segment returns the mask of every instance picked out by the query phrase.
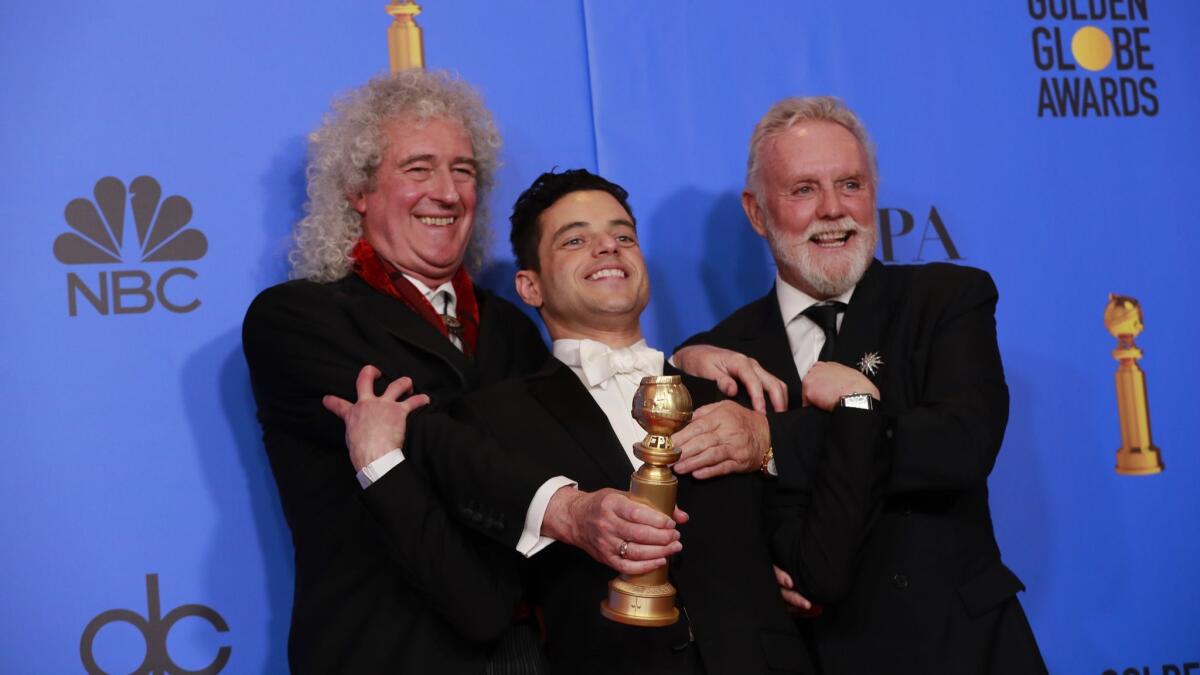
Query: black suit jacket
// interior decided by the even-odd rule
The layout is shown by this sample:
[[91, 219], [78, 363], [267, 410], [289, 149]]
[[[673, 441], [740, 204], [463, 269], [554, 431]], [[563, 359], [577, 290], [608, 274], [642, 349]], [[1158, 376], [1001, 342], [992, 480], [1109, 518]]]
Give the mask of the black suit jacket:
[[[684, 551], [672, 557], [670, 575], [679, 592], [678, 604], [684, 608], [678, 625], [661, 628], [628, 627], [602, 618], [598, 608], [615, 573], [580, 550], [556, 543], [531, 558], [532, 593], [544, 610], [548, 655], [556, 672], [694, 673], [696, 650], [708, 673], [814, 672], [808, 647], [783, 604], [771, 570], [771, 559], [762, 517], [764, 492], [770, 481], [752, 473], [697, 482], [686, 476], [680, 478], [678, 503], [692, 518], [680, 528]], [[578, 480], [580, 489], [589, 491], [605, 488], [628, 489], [632, 467], [607, 419], [575, 374], [553, 357], [538, 374], [475, 392], [466, 398], [463, 413], [472, 424], [512, 454], [527, 454], [556, 473]], [[836, 558], [857, 545], [857, 540], [840, 548], [833, 544], [864, 520], [870, 486], [860, 478], [877, 459], [875, 438], [882, 435], [882, 417], [848, 410], [828, 437], [847, 446], [843, 461], [830, 472], [841, 482], [831, 489], [823, 519], [806, 521], [804, 531], [791, 532], [797, 548], [809, 549], [800, 542], [819, 541], [824, 554]], [[714, 383], [684, 376], [697, 407], [718, 397]]]
[[[359, 486], [345, 446], [343, 423], [320, 405], [323, 394], [334, 394], [354, 401], [356, 375], [364, 364], [375, 364], [382, 372], [377, 388], [404, 374], [413, 378], [416, 391], [430, 394], [435, 406], [451, 406], [466, 390], [536, 369], [546, 358], [546, 349], [534, 325], [511, 304], [477, 287], [481, 318], [477, 356], [469, 362], [448, 340], [397, 300], [377, 292], [353, 275], [328, 285], [296, 280], [264, 290], [249, 307], [243, 328], [243, 341], [267, 452], [294, 543], [296, 576], [288, 651], [292, 671], [317, 673], [482, 672], [490, 643], [507, 628], [519, 591], [516, 554], [491, 544], [450, 521], [455, 509], [447, 509], [418, 469], [426, 458], [416, 452], [364, 492]], [[458, 455], [447, 460], [489, 471]]]
[[[1008, 394], [995, 335], [994, 308], [998, 295], [990, 277], [981, 270], [944, 264], [886, 267], [875, 260], [854, 291], [836, 341], [835, 361], [856, 368], [864, 355], [874, 353], [883, 360], [877, 374], [870, 377], [880, 390], [893, 464], [883, 511], [864, 542], [859, 566], [850, 572], [844, 596], [813, 623], [823, 670], [828, 674], [891, 673], [1036, 673], [1046, 671], [1016, 594], [1025, 587], [1002, 562], [992, 529], [986, 482], [1000, 447], [1008, 413]], [[803, 493], [821, 482], [828, 413], [800, 406], [800, 384], [774, 290], [688, 342], [714, 344], [750, 355], [789, 385], [791, 411], [768, 416], [781, 480]], [[780, 559], [800, 579], [808, 576], [794, 561]]]

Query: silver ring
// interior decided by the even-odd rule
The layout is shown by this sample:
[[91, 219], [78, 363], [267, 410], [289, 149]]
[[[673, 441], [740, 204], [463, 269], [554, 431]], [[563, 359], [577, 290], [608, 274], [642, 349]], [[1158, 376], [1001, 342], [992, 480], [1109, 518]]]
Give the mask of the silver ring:
[[620, 558], [624, 559], [626, 558], [629, 542], [623, 540], [618, 550], [618, 554]]

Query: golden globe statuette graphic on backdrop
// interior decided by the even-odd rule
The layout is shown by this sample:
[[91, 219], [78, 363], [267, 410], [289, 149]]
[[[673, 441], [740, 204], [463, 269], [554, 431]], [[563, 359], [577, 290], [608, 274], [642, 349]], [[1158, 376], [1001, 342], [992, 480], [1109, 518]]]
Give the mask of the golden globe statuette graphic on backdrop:
[[1142, 311], [1137, 300], [1131, 297], [1110, 294], [1104, 317], [1107, 329], [1119, 341], [1112, 354], [1119, 364], [1115, 375], [1122, 444], [1117, 453], [1116, 472], [1126, 475], [1145, 475], [1161, 472], [1164, 467], [1159, 449], [1153, 443], [1151, 436], [1145, 375], [1136, 363], [1144, 354], [1134, 343], [1134, 339], [1144, 328]]
[[392, 74], [411, 68], [424, 68], [423, 38], [421, 28], [416, 24], [415, 17], [422, 11], [420, 6], [408, 0], [395, 0], [386, 7], [386, 12], [394, 18], [388, 30], [388, 41], [390, 68]]
[[[643, 377], [633, 400], [631, 415], [647, 433], [644, 440], [634, 445], [634, 455], [645, 462], [631, 477], [630, 496], [635, 500], [648, 505], [669, 517], [673, 514], [676, 501], [678, 481], [669, 466], [680, 458], [680, 451], [674, 448], [670, 436], [681, 429], [691, 420], [693, 407], [690, 395], [680, 376]], [[654, 627], [675, 624], [680, 614], [674, 603], [676, 591], [667, 578], [667, 566], [639, 575], [623, 575], [609, 582], [609, 596], [601, 604], [601, 612], [604, 617], [620, 623], [637, 626]]]

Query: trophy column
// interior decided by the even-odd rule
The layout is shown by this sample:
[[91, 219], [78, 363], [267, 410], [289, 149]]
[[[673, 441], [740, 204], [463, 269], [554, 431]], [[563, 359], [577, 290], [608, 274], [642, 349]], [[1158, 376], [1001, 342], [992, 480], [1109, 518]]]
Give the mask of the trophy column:
[[[631, 415], [648, 433], [643, 441], [634, 445], [634, 454], [645, 463], [631, 477], [630, 496], [670, 517], [673, 513], [676, 502], [678, 481], [669, 467], [680, 457], [680, 451], [673, 447], [669, 436], [682, 428], [691, 420], [692, 406], [690, 395], [679, 376], [644, 377], [634, 398]], [[678, 620], [679, 612], [675, 605], [676, 590], [668, 579], [667, 566], [639, 575], [623, 575], [610, 581], [608, 597], [601, 603], [601, 613], [608, 619], [630, 625], [653, 627], [671, 625]]]
[[408, 68], [424, 68], [424, 54], [422, 33], [414, 18], [421, 12], [421, 7], [410, 0], [396, 0], [386, 6], [386, 10], [393, 18], [393, 22], [388, 30], [388, 45], [390, 68], [392, 75]]

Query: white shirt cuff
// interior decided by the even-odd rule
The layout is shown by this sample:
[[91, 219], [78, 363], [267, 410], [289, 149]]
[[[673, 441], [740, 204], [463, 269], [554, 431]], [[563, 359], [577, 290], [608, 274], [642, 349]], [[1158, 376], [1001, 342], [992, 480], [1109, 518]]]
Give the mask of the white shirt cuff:
[[562, 476], [556, 476], [546, 481], [536, 492], [528, 508], [524, 524], [524, 528], [516, 546], [517, 551], [526, 557], [531, 557], [556, 540], [540, 534], [542, 523], [551, 497], [559, 489], [569, 486], [576, 486], [577, 482]]
[[401, 448], [396, 448], [383, 455], [370, 463], [356, 474], [360, 486], [365, 489], [378, 480], [389, 471], [405, 459]]

